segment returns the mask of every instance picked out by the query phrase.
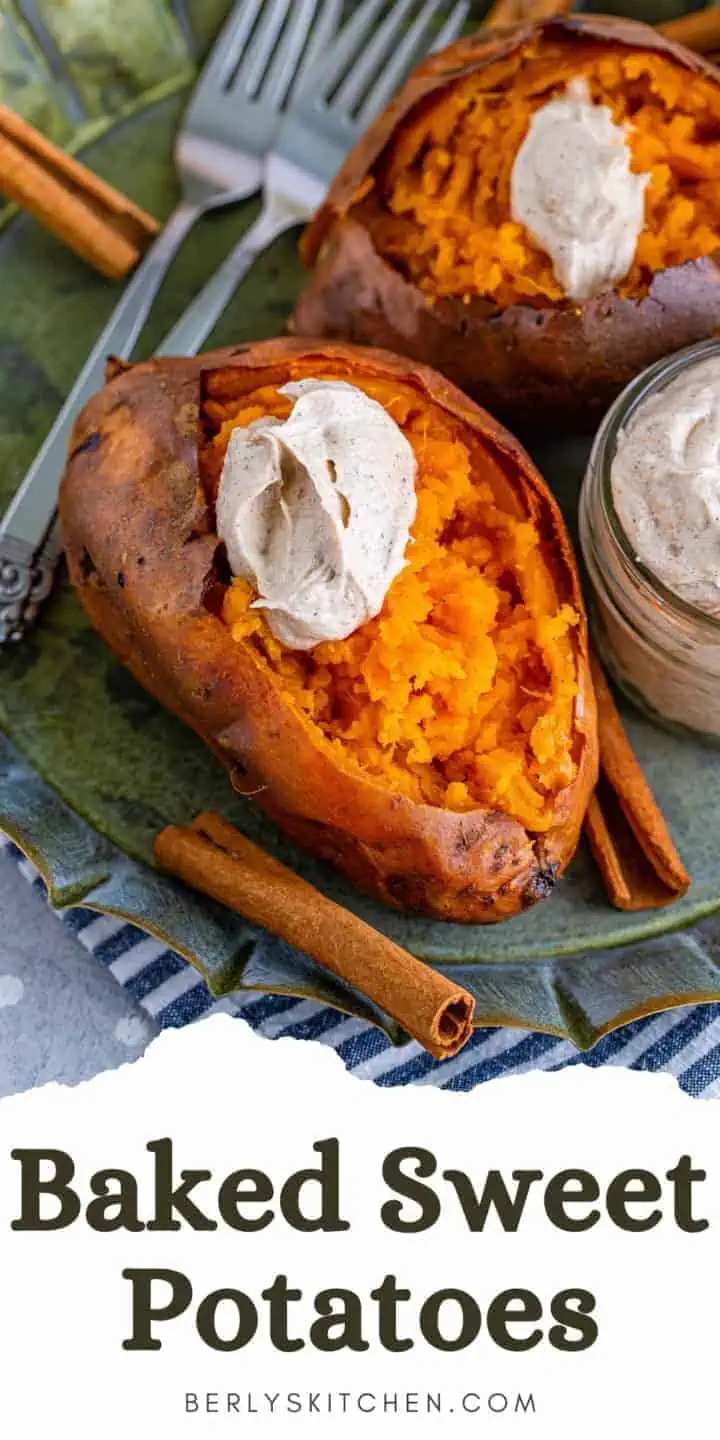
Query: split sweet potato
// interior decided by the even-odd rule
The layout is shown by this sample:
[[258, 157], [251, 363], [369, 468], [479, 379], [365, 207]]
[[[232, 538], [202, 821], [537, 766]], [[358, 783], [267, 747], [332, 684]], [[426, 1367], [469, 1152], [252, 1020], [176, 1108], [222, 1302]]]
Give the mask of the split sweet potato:
[[[160, 359], [121, 369], [78, 418], [61, 495], [61, 515], [70, 575], [91, 621], [142, 685], [198, 732], [232, 773], [234, 787], [254, 798], [298, 843], [331, 862], [388, 904], [460, 921], [499, 921], [547, 896], [574, 852], [598, 767], [595, 707], [589, 668], [586, 621], [573, 553], [558, 506], [526, 453], [510, 434], [436, 372], [384, 352], [300, 339], [279, 339], [192, 359]], [[348, 638], [301, 652], [285, 649], [272, 635], [247, 583], [232, 579], [215, 531], [214, 502], [229, 434], [260, 414], [281, 414], [291, 403], [279, 390], [287, 381], [310, 377], [350, 381], [384, 405], [410, 441], [417, 459], [417, 515], [404, 569], [390, 587], [383, 611]]]
[[[312, 274], [291, 321], [293, 332], [383, 346], [433, 365], [490, 410], [522, 428], [581, 429], [593, 424], [624, 385], [662, 355], [716, 333], [720, 324], [720, 73], [710, 63], [642, 24], [618, 18], [580, 14], [479, 33], [426, 60], [347, 158], [301, 245]], [[593, 100], [610, 108], [616, 124], [628, 124], [632, 169], [650, 176], [645, 199], [645, 221], [631, 270], [618, 287], [579, 303], [564, 296], [548, 257], [511, 217], [509, 177], [533, 113], [579, 75], [586, 77]]]

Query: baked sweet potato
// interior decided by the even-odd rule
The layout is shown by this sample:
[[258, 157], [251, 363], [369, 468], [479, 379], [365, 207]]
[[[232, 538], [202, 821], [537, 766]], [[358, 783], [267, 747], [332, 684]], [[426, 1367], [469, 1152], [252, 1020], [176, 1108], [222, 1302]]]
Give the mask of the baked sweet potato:
[[[666, 353], [714, 334], [720, 326], [720, 71], [643, 24], [605, 16], [579, 15], [477, 33], [423, 63], [349, 156], [301, 244], [312, 274], [291, 321], [294, 332], [384, 346], [435, 366], [493, 413], [522, 428], [585, 428], [599, 418], [615, 395], [640, 371]], [[631, 169], [651, 176], [645, 195], [645, 223], [629, 274], [616, 288], [579, 303], [565, 298], [548, 257], [511, 217], [509, 177], [533, 113], [580, 75], [586, 77], [593, 100], [610, 108], [616, 123], [630, 123]]]
[[[434, 371], [381, 351], [281, 338], [193, 359], [160, 359], [125, 368], [91, 401], [77, 421], [61, 495], [61, 515], [70, 575], [93, 624], [144, 687], [196, 730], [233, 773], [234, 785], [255, 799], [292, 837], [390, 905], [461, 921], [494, 921], [512, 915], [547, 895], [574, 852], [597, 767], [595, 707], [588, 665], [586, 622], [573, 554], [559, 510], [529, 458], [512, 436]], [[261, 414], [286, 414], [292, 404], [278, 389], [290, 379], [345, 379], [384, 404], [415, 450], [417, 510], [406, 566], [390, 587], [382, 613], [344, 641], [328, 642], [310, 651], [287, 650], [273, 637], [246, 581], [233, 580], [214, 530], [214, 501], [229, 433]]]

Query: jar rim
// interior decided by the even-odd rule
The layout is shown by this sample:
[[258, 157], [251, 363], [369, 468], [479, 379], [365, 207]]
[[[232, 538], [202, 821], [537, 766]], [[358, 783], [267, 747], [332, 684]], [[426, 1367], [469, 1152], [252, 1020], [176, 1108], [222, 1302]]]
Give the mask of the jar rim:
[[630, 570], [649, 587], [666, 611], [672, 612], [702, 630], [716, 643], [720, 634], [720, 617], [716, 618], [681, 597], [666, 585], [653, 569], [638, 557], [621, 522], [615, 506], [611, 480], [611, 468], [618, 436], [631, 417], [649, 396], [663, 389], [677, 374], [708, 358], [720, 355], [720, 338], [713, 338], [692, 345], [663, 358], [643, 371], [629, 383], [616, 399], [604, 417], [594, 439], [585, 484], [594, 472], [600, 479], [600, 497], [610, 535]]

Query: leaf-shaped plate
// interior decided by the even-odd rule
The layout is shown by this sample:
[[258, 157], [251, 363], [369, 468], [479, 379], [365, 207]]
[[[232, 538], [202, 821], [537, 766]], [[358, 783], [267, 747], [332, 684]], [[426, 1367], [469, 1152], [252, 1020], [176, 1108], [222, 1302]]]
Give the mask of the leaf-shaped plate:
[[[337, 985], [320, 967], [277, 942], [256, 945], [247, 926], [152, 870], [152, 836], [167, 822], [184, 822], [200, 809], [217, 808], [329, 894], [433, 964], [449, 968], [477, 995], [479, 1022], [514, 1024], [555, 1031], [585, 1046], [613, 1025], [666, 1005], [720, 997], [720, 981], [711, 962], [688, 946], [676, 958], [672, 944], [651, 943], [657, 937], [720, 910], [720, 871], [710, 823], [720, 804], [718, 753], [656, 729], [635, 713], [626, 715], [631, 736], [694, 880], [690, 894], [667, 911], [623, 915], [608, 906], [598, 875], [583, 847], [550, 902], [501, 926], [459, 926], [394, 913], [361, 895], [339, 877], [290, 845], [251, 805], [232, 794], [223, 772], [200, 742], [138, 688], [90, 628], [63, 574], [35, 632], [20, 646], [0, 654], [0, 726], [36, 772], [23, 771], [10, 749], [0, 756], [0, 824], [42, 865], [59, 904], [83, 902], [121, 914], [160, 935], [196, 963], [219, 993], [237, 986], [309, 994], [377, 1020], [366, 1001]], [[7, 502], [112, 304], [116, 292], [24, 217], [14, 217], [0, 237], [0, 508]], [[183, 99], [177, 94], [120, 120], [86, 152], [89, 164], [160, 216], [176, 198], [170, 146]], [[260, 260], [217, 329], [213, 344], [257, 338], [280, 330], [301, 282], [295, 235], [287, 236]], [[247, 205], [207, 220], [192, 237], [159, 298], [141, 350], [148, 354], [256, 210]], [[538, 458], [571, 517], [587, 448], [581, 441], [549, 446]]]

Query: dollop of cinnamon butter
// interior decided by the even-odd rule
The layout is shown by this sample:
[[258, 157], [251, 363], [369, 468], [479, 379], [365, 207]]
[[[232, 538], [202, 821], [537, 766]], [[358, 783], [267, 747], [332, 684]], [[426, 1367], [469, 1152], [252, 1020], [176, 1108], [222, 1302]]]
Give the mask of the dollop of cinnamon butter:
[[266, 612], [269, 628], [286, 647], [304, 651], [323, 641], [344, 639], [381, 610], [389, 587], [402, 568], [416, 509], [414, 451], [400, 428], [380, 404], [348, 382], [308, 379], [284, 385], [280, 392], [296, 401], [287, 420], [264, 416], [231, 432], [217, 498], [217, 534], [225, 544], [232, 573], [250, 581], [259, 594], [254, 604]]
[[570, 82], [564, 92], [536, 110], [511, 172], [511, 211], [513, 219], [525, 227], [537, 245], [549, 255], [557, 279], [569, 299], [585, 300], [608, 289], [626, 276], [632, 264], [638, 239], [644, 224], [644, 195], [650, 176], [631, 172], [628, 127], [614, 123], [609, 107], [593, 104], [587, 80], [579, 75]]
[[688, 603], [714, 617], [720, 618], [720, 357], [711, 357], [683, 370], [675, 379], [640, 403], [618, 435], [610, 475], [613, 501], [618, 518], [637, 558], [670, 590]]

